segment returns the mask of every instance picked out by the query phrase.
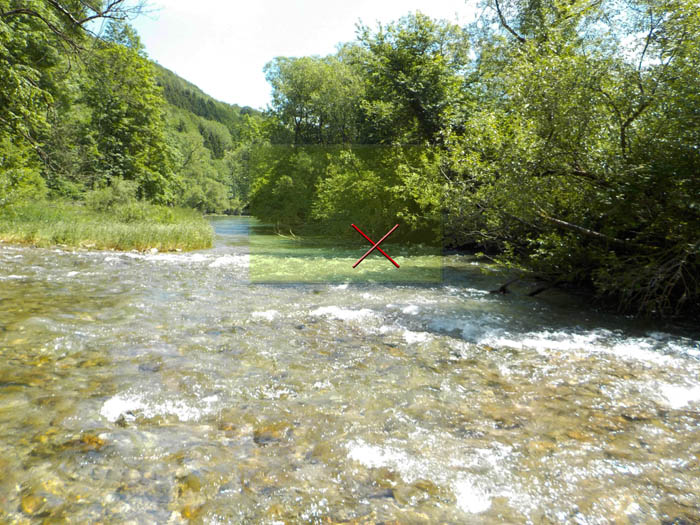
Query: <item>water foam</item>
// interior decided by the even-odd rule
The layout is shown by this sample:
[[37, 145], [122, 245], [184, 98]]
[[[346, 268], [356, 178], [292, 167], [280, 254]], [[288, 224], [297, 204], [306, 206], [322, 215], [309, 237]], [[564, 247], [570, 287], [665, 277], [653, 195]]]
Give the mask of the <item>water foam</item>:
[[112, 397], [104, 403], [100, 411], [101, 416], [111, 422], [115, 422], [122, 417], [129, 418], [134, 418], [136, 412], [142, 413], [143, 417], [150, 418], [160, 415], [174, 415], [181, 421], [194, 421], [212, 410], [212, 404], [219, 400], [217, 396], [210, 396], [202, 399], [202, 406], [193, 406], [182, 400], [168, 400], [158, 403], [146, 398], [146, 394], [141, 394], [125, 392]]
[[359, 320], [371, 317], [376, 314], [370, 309], [361, 309], [359, 310], [347, 309], [336, 306], [327, 306], [318, 308], [310, 312], [310, 315], [317, 316], [323, 316], [347, 321], [350, 320]]
[[685, 407], [692, 403], [700, 402], [700, 385], [690, 386], [692, 387], [670, 384], [659, 385], [659, 388], [662, 396], [666, 398], [668, 406], [674, 409], [680, 409]]
[[415, 332], [408, 330], [403, 330], [403, 336], [407, 344], [419, 343], [428, 341], [431, 337], [430, 333], [424, 332]]
[[[457, 505], [462, 511], [475, 514], [483, 512], [489, 509], [491, 505], [491, 497], [483, 490], [479, 488], [468, 478], [461, 476], [450, 482], [441, 475], [434, 476], [438, 472], [445, 472], [445, 469], [429, 461], [414, 457], [405, 452], [389, 446], [370, 445], [362, 441], [357, 441], [347, 444], [349, 458], [360, 463], [369, 468], [389, 468], [399, 473], [404, 481], [411, 483], [420, 479], [433, 479], [438, 482], [447, 482], [451, 487], [457, 501]], [[485, 459], [479, 455], [472, 461], [481, 461]]]
[[671, 346], [663, 341], [648, 337], [624, 337], [620, 334], [603, 329], [586, 332], [551, 331], [547, 330], [514, 334], [504, 330], [496, 329], [479, 335], [474, 338], [475, 343], [496, 347], [500, 346], [519, 349], [532, 349], [543, 355], [551, 351], [594, 354], [608, 354], [619, 359], [630, 361], [639, 361], [660, 366], [683, 365], [682, 361], [677, 354], [693, 356], [695, 352], [692, 348], [683, 348], [679, 345]]
[[244, 255], [226, 255], [215, 258], [215, 260], [208, 265], [211, 268], [215, 268], [229, 266], [246, 266], [248, 261], [248, 257]]
[[398, 471], [403, 479], [409, 483], [423, 477], [421, 474], [427, 473], [427, 468], [422, 462], [410, 456], [404, 452], [391, 447], [371, 445], [361, 441], [348, 444], [348, 457], [370, 468], [388, 467]]
[[487, 510], [491, 507], [491, 498], [484, 492], [467, 479], [461, 479], [452, 485], [457, 501], [457, 506], [465, 512], [474, 514], [483, 512]]
[[269, 321], [271, 321], [275, 319], [279, 314], [279, 312], [275, 310], [267, 310], [265, 311], [256, 311], [251, 313], [252, 317], [263, 318]]
[[110, 254], [104, 258], [104, 262], [118, 262], [124, 260], [124, 258], [151, 262], [180, 264], [197, 263], [209, 263], [208, 266], [214, 268], [228, 266], [246, 266], [248, 262], [248, 256], [229, 254], [219, 255], [200, 253], [154, 253], [122, 252], [117, 254]]

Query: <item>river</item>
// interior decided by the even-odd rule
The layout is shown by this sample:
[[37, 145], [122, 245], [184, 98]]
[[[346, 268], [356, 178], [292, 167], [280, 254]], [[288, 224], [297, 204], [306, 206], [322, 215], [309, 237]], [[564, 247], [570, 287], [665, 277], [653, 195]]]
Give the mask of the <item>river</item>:
[[504, 279], [485, 275], [471, 256], [445, 256], [443, 283], [261, 284], [251, 282], [248, 234], [254, 223], [248, 218], [215, 219], [216, 247], [193, 253], [148, 254], [45, 249], [0, 245], [0, 519], [10, 523], [58, 522], [209, 523], [599, 523], [700, 523], [700, 336], [671, 325], [642, 322], [595, 311], [576, 298], [552, 291], [531, 299], [519, 289], [506, 297], [487, 293]]

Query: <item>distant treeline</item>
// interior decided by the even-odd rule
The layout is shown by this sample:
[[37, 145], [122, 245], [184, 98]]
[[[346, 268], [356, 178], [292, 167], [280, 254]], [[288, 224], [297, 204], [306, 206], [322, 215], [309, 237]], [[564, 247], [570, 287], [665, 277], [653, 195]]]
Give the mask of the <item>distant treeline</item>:
[[243, 147], [240, 166], [251, 181], [251, 213], [281, 226], [302, 228], [327, 227], [349, 232], [349, 223], [356, 221], [381, 233], [398, 220], [405, 231], [434, 231], [448, 245], [484, 251], [511, 268], [556, 283], [590, 287], [621, 310], [654, 315], [670, 315], [697, 309], [700, 295], [700, 8], [695, 0], [587, 0], [522, 2], [515, 0], [482, 0], [479, 19], [465, 28], [415, 13], [383, 27], [359, 27], [357, 40], [328, 57], [276, 58], [265, 67], [274, 97], [266, 121], [256, 129], [249, 128], [248, 142], [256, 147]]

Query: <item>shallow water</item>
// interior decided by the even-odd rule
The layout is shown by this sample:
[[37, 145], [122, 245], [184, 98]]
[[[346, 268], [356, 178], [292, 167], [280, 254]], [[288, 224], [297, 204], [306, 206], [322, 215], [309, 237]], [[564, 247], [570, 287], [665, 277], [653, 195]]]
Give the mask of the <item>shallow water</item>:
[[520, 290], [506, 297], [486, 293], [504, 278], [486, 276], [469, 256], [447, 256], [442, 284], [251, 284], [247, 241], [248, 218], [216, 219], [217, 247], [203, 252], [166, 254], [79, 252], [0, 246], [0, 522], [85, 522], [324, 523], [351, 522], [448, 523], [631, 523], [700, 521], [700, 336], [679, 328], [638, 322], [595, 312], [574, 298], [552, 291], [530, 299]]

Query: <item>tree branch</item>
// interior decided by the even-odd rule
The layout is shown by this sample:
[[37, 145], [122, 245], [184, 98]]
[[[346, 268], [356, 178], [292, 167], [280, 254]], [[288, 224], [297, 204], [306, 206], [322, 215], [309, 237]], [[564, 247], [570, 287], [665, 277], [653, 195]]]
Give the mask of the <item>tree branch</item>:
[[57, 0], [45, 0], [60, 13], [66, 17], [73, 24], [82, 28], [86, 23], [99, 18], [105, 18], [122, 20], [127, 17], [129, 11], [140, 12], [142, 5], [141, 3], [130, 10], [120, 8], [125, 0], [110, 0], [103, 9], [98, 9], [81, 0], [81, 4], [88, 12], [92, 11], [93, 15], [78, 18], [65, 7]]
[[520, 35], [513, 29], [509, 25], [505, 19], [500, 8], [499, 1], [495, 0], [495, 4], [498, 16], [502, 26], [516, 38], [519, 42], [524, 43], [526, 42], [526, 39]]
[[76, 42], [60, 29], [35, 10], [27, 8], [20, 8], [0, 13], [0, 18], [4, 18], [12, 16], [26, 15], [34, 17], [40, 20], [57, 36], [75, 50], [82, 49]]
[[655, 251], [656, 248], [630, 241], [620, 239], [606, 235], [601, 233], [566, 221], [549, 216], [542, 209], [538, 209], [538, 213], [543, 219], [564, 229], [578, 233], [583, 235], [618, 247], [627, 250], [642, 250], [646, 252]]

